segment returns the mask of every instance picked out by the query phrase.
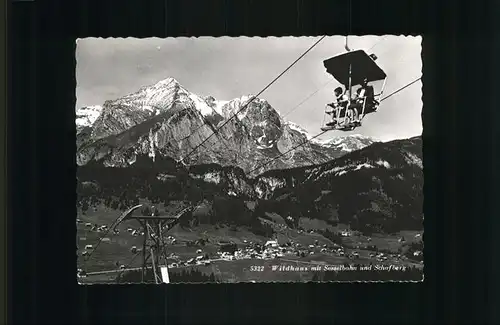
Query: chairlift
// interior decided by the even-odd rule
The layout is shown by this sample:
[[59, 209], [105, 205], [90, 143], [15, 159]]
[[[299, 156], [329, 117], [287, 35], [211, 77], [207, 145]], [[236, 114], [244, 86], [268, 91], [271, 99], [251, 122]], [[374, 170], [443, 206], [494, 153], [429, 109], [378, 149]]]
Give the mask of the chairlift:
[[[369, 55], [363, 50], [359, 50], [351, 51], [348, 46], [346, 38], [346, 45], [345, 47], [347, 52], [323, 61], [325, 67], [328, 73], [332, 75], [344, 88], [348, 98], [348, 104], [344, 107], [339, 107], [329, 112], [325, 108], [325, 114], [335, 114], [332, 121], [333, 125], [327, 126], [323, 125], [320, 130], [324, 131], [335, 130], [350, 131], [361, 125], [361, 121], [366, 115], [377, 111], [380, 103], [380, 98], [384, 91], [387, 79], [387, 75], [376, 63], [377, 58], [374, 54]], [[382, 87], [378, 93], [374, 92], [373, 97], [368, 101], [365, 95], [360, 102], [352, 96], [353, 91], [353, 87], [362, 86], [364, 82], [373, 87], [369, 84], [377, 81], [383, 81]], [[347, 112], [356, 109], [358, 114], [358, 119], [349, 118]]]

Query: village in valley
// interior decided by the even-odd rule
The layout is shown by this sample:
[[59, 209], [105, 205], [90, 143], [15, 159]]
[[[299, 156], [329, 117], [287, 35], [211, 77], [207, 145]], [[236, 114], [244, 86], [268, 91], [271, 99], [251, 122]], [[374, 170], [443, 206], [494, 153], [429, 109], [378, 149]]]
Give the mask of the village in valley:
[[[190, 230], [177, 226], [165, 234], [164, 243], [168, 253], [167, 266], [169, 270], [173, 270], [185, 268], [202, 268], [210, 272], [214, 267], [218, 269], [225, 266], [224, 262], [232, 262], [239, 261], [249, 265], [267, 261], [294, 266], [324, 266], [327, 270], [343, 264], [370, 264], [385, 265], [389, 271], [390, 266], [404, 265], [423, 266], [423, 252], [419, 250], [408, 250], [407, 246], [412, 243], [422, 243], [422, 233], [407, 233], [394, 237], [394, 249], [381, 248], [377, 247], [377, 238], [366, 236], [345, 226], [336, 233], [341, 243], [334, 242], [321, 234], [322, 230], [291, 229], [287, 224], [266, 220], [276, 230], [276, 234], [270, 239], [248, 236], [249, 239], [242, 238], [227, 240], [212, 233], [211, 236], [203, 235], [196, 239], [189, 239]], [[132, 240], [127, 241], [130, 256], [141, 252], [144, 233], [141, 229], [123, 225], [121, 230], [117, 229], [109, 231], [108, 226], [87, 222], [77, 219], [77, 225], [80, 232], [86, 234], [86, 237], [79, 237], [80, 241], [87, 241], [89, 234], [98, 237], [107, 232], [109, 237], [103, 237], [100, 249], [106, 250], [106, 246], [114, 251], [113, 247], [125, 243], [113, 237], [123, 232]], [[109, 261], [110, 265], [105, 265], [101, 268], [95, 268], [89, 275], [100, 273], [101, 269], [108, 269], [112, 267], [124, 271], [138, 269], [141, 263], [134, 265], [125, 265], [120, 263], [118, 254], [113, 264], [113, 256]], [[88, 256], [96, 247], [92, 244], [79, 245], [83, 248], [78, 253], [82, 259]], [[78, 268], [78, 277], [84, 281], [88, 274], [83, 268]], [[263, 271], [263, 267], [252, 270], [245, 265], [246, 272]], [[383, 265], [376, 268], [382, 269]]]

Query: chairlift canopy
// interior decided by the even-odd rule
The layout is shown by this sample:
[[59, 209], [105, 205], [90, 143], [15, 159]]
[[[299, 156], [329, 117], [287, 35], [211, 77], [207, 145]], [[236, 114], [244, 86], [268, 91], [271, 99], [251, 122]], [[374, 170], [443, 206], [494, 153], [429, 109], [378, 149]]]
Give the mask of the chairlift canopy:
[[364, 50], [356, 50], [339, 55], [323, 61], [325, 67], [328, 73], [332, 75], [335, 79], [347, 88], [349, 84], [349, 68], [351, 65], [351, 86], [361, 85], [365, 76], [369, 82], [383, 80], [387, 77], [386, 74]]

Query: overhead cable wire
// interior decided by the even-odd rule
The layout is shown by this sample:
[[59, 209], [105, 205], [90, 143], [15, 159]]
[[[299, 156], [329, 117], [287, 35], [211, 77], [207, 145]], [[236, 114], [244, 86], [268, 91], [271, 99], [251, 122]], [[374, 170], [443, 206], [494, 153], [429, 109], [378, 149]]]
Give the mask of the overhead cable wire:
[[[221, 125], [209, 136], [199, 144], [191, 151], [185, 156], [181, 160], [181, 161], [187, 158], [192, 154], [200, 147], [205, 143], [216, 133], [230, 121], [235, 117], [242, 111], [255, 99], [259, 96], [278, 80], [282, 76], [289, 70], [300, 60], [324, 39], [327, 35], [324, 35], [311, 46], [274, 79], [256, 95], [251, 98], [234, 114]], [[88, 256], [85, 260], [89, 259], [91, 254], [92, 254], [102, 241], [102, 236], [96, 246]], [[198, 128], [187, 137], [188, 138], [202, 127], [207, 122], [204, 118], [204, 124]], [[318, 92], [319, 90], [307, 98], [302, 102], [304, 102]], [[106, 235], [109, 233], [110, 229], [107, 230]], [[324, 88], [330, 81], [323, 86]], [[119, 217], [114, 221], [118, 220]], [[298, 105], [299, 107], [302, 103]], [[293, 108], [292, 110], [297, 109]], [[185, 138], [182, 139], [183, 141]]]
[[[250, 174], [254, 171], [263, 167], [285, 155], [290, 152], [306, 144], [311, 140], [316, 138], [329, 131], [324, 131], [319, 134], [311, 138], [306, 142], [300, 144], [279, 155], [271, 160], [258, 167], [253, 169], [248, 173]], [[421, 76], [413, 81], [391, 93], [380, 100], [381, 102], [415, 83], [421, 79]], [[84, 260], [86, 261], [90, 258], [92, 254], [99, 246], [102, 241], [111, 230], [110, 226], [102, 237], [101, 237], [96, 245]], [[325, 86], [333, 80], [326, 83], [319, 89], [309, 96], [286, 114], [285, 113], [284, 117], [290, 113], [295, 109], [301, 105], [315, 94]], [[299, 58], [286, 70], [265, 88], [266, 89], [294, 64], [301, 58]], [[307, 51], [300, 57], [302, 57], [323, 39], [323, 37], [318, 41]], [[113, 224], [118, 220], [120, 216], [112, 223]], [[239, 111], [233, 116], [230, 119], [237, 115]], [[224, 124], [218, 128], [219, 129], [224, 126]], [[207, 121], [204, 119], [206, 124]]]
[[[142, 253], [142, 251], [138, 251], [131, 259], [127, 265], [123, 267], [123, 268], [116, 277], [117, 280], [119, 280], [124, 272], [128, 269], [137, 257], [138, 256]], [[143, 249], [145, 249], [144, 246]]]
[[415, 83], [421, 79], [421, 77], [418, 78], [406, 85], [400, 88], [388, 95], [381, 99], [380, 102], [390, 97], [406, 88]]
[[216, 133], [223, 127], [228, 123], [242, 111], [254, 100], [259, 96], [265, 91], [290, 69], [301, 59], [308, 53], [327, 36], [323, 36], [310, 47], [282, 72], [273, 80], [256, 95], [251, 97], [249, 101], [248, 99], [245, 104], [234, 114], [216, 129], [216, 131], [206, 138], [184, 157], [180, 159], [183, 160], [191, 156], [197, 149], [203, 145]]
[[[314, 136], [307, 141], [296, 146], [273, 158], [267, 162], [251, 170], [248, 174], [250, 174], [257, 170], [258, 170], [276, 160], [282, 157], [288, 153], [310, 142], [310, 140], [314, 139], [331, 130], [326, 130]], [[415, 80], [400, 88], [388, 95], [381, 99], [380, 102], [381, 102], [397, 93], [415, 83], [422, 78], [420, 77]]]
[[329, 131], [331, 130], [326, 130], [328, 131], [323, 131], [320, 133], [314, 136], [307, 141], [296, 146], [279, 155], [278, 156], [273, 158], [267, 162], [251, 170], [248, 174], [250, 174], [259, 169], [263, 167], [280, 158], [290, 152], [310, 142], [310, 140], [312, 140], [316, 138]]
[[379, 40], [367, 50], [365, 51], [368, 52], [370, 51], [380, 43], [385, 40], [388, 36], [387, 34], [386, 36], [385, 36], [381, 39]]
[[314, 92], [312, 93], [297, 105], [290, 110], [282, 116], [284, 117], [288, 116], [290, 114], [303, 104], [312, 97], [329, 84], [335, 79], [330, 79], [329, 81], [325, 83], [319, 88]]
[[[222, 128], [226, 125], [235, 117], [248, 106], [248, 105], [265, 91], [290, 69], [300, 60], [316, 46], [327, 36], [324, 35], [310, 47], [300, 56], [273, 80], [263, 89], [259, 93], [248, 100], [246, 102], [241, 108], [214, 131], [211, 135], [206, 138], [191, 151], [185, 156], [181, 158], [181, 161], [191, 156], [197, 149], [203, 145], [215, 134]], [[173, 139], [177, 142], [184, 140], [190, 137], [206, 124], [205, 118], [205, 123], [200, 126], [194, 130], [187, 136], [179, 140]], [[180, 111], [188, 110], [184, 109]], [[312, 93], [311, 97], [314, 95]], [[295, 110], [296, 108], [291, 109]]]

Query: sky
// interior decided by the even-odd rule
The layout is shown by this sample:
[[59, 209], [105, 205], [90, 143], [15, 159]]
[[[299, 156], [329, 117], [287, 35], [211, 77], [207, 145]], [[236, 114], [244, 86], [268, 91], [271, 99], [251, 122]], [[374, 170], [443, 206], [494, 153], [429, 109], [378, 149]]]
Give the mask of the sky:
[[[150, 85], [172, 76], [186, 89], [201, 96], [212, 96], [220, 100], [229, 100], [244, 95], [257, 94], [282, 72], [321, 37], [310, 37], [250, 37], [155, 38], [87, 38], [77, 40], [76, 53], [76, 86], [77, 107], [101, 105], [107, 100], [112, 100], [137, 91], [140, 87]], [[297, 123], [313, 135], [320, 133], [325, 116], [325, 104], [334, 101], [333, 89], [339, 85], [322, 65], [325, 59], [344, 53], [345, 36], [327, 36], [272, 85], [259, 96], [267, 101], [288, 120]], [[362, 126], [351, 132], [330, 131], [318, 139], [351, 134], [360, 134], [384, 141], [411, 137], [422, 133], [422, 83], [419, 81], [382, 102], [377, 112], [366, 116]], [[388, 75], [384, 95], [387, 95], [422, 76], [421, 36], [389, 36], [348, 36], [350, 50], [362, 49], [377, 56], [377, 63]], [[373, 84], [376, 94], [381, 88], [382, 82]], [[317, 92], [301, 105], [296, 107], [314, 92]]]

